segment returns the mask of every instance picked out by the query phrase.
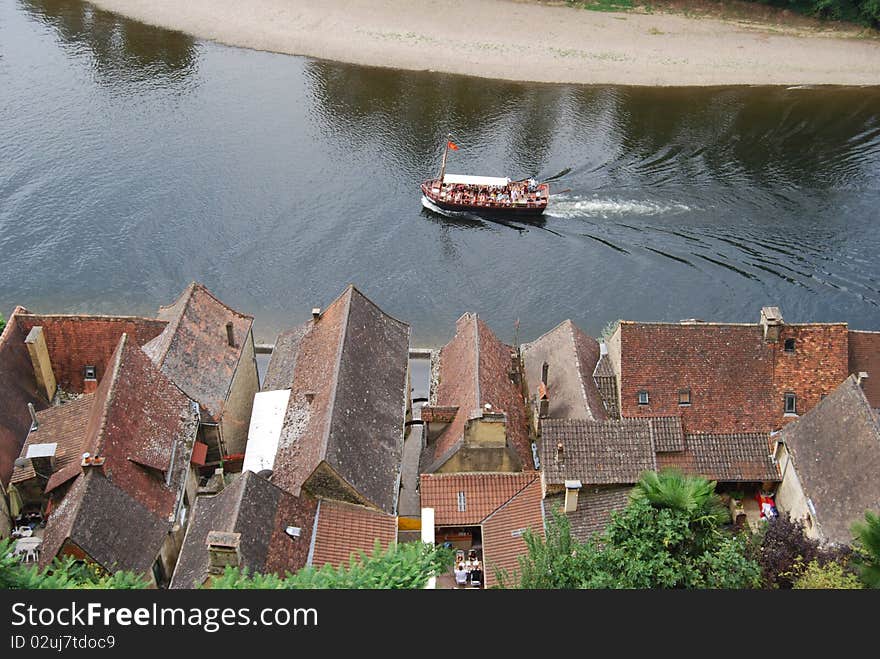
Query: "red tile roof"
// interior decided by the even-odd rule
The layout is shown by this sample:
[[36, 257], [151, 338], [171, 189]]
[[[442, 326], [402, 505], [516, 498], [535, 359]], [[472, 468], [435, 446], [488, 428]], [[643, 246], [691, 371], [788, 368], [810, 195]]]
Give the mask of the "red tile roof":
[[[435, 526], [459, 526], [478, 525], [488, 516], [517, 493], [538, 478], [536, 472], [524, 472], [520, 473], [476, 473], [424, 474], [420, 476], [420, 491], [421, 507], [434, 508]], [[463, 496], [464, 510], [460, 510], [460, 492]]]
[[779, 472], [770, 455], [769, 435], [762, 433], [736, 433], [734, 434], [710, 434], [688, 435], [685, 440], [685, 450], [677, 452], [659, 453], [657, 457], [658, 468], [673, 467], [685, 472], [721, 482], [747, 482], [780, 481]]
[[526, 529], [539, 536], [544, 537], [544, 529], [542, 503], [542, 490], [539, 478], [535, 479], [485, 520], [482, 525], [484, 576], [486, 587], [499, 586], [496, 573], [506, 574], [506, 585], [513, 586], [517, 585], [519, 570], [519, 557], [527, 554], [527, 547], [523, 536]]
[[868, 372], [868, 378], [862, 381], [861, 385], [865, 395], [871, 406], [875, 409], [880, 409], [880, 332], [873, 332], [849, 330], [849, 372], [856, 375], [860, 372]]
[[24, 340], [27, 335], [22, 333], [17, 320], [19, 315], [28, 313], [25, 308], [19, 306], [14, 310], [0, 336], [0, 481], [4, 486], [8, 484], [14, 470], [14, 461], [18, 458], [31, 426], [31, 419], [27, 405], [30, 401], [38, 410], [44, 408], [48, 405], [45, 395], [38, 390], [33, 368]]
[[325, 499], [319, 501], [313, 541], [314, 549], [309, 564], [318, 568], [328, 563], [333, 566], [348, 565], [353, 553], [359, 560], [359, 551], [372, 555], [377, 539], [382, 549], [386, 549], [397, 540], [397, 518], [366, 507]]
[[[681, 414], [685, 432], [729, 433], [738, 432], [766, 432], [780, 427], [791, 418], [784, 417], [784, 393], [790, 391], [796, 393], [799, 413], [804, 413], [848, 376], [847, 328], [845, 324], [787, 324], [782, 326], [779, 342], [765, 342], [760, 324], [668, 323], [643, 323], [620, 321], [621, 412], [623, 416], [636, 417]], [[678, 405], [678, 390], [691, 389], [691, 406]], [[649, 405], [640, 405], [637, 398], [640, 391], [649, 392]], [[795, 352], [784, 352], [784, 341], [795, 338]]]
[[[133, 342], [123, 335], [96, 392], [90, 397], [91, 407], [87, 419], [80, 416], [81, 408], [68, 403], [56, 413], [63, 416], [76, 415], [84, 424], [82, 450], [106, 458], [102, 467], [87, 467], [85, 476], [76, 480], [49, 517], [41, 561], [50, 562], [68, 539], [82, 547], [111, 532], [139, 550], [123, 560], [117, 556], [119, 564], [140, 565], [148, 569], [158, 549], [171, 526], [180, 489], [189, 469], [190, 455], [198, 424], [198, 416], [190, 400], [162, 374]], [[109, 563], [116, 561], [110, 554], [93, 549], [89, 555], [101, 554]], [[80, 517], [79, 509], [101, 512]], [[100, 506], [87, 499], [93, 494], [101, 499]], [[97, 484], [95, 479], [106, 480], [109, 485]], [[93, 527], [97, 524], [103, 525], [100, 534]], [[140, 528], [131, 520], [140, 520]]]
[[17, 318], [24, 337], [35, 326], [42, 327], [52, 367], [58, 386], [68, 393], [81, 393], [85, 391], [84, 366], [95, 366], [98, 381], [103, 378], [109, 367], [110, 360], [122, 335], [127, 334], [130, 340], [138, 346], [142, 346], [160, 334], [166, 326], [165, 320], [122, 316], [37, 314], [22, 314]]
[[[168, 323], [163, 332], [145, 346], [144, 350], [162, 371], [167, 376], [188, 395], [199, 403], [213, 421], [219, 422], [222, 418], [226, 400], [244, 348], [249, 340], [254, 317], [236, 311], [224, 304], [201, 284], [192, 282], [172, 305], [160, 308], [158, 317]], [[234, 346], [229, 345], [226, 325], [231, 322], [233, 327]]]
[[435, 402], [438, 407], [459, 407], [454, 419], [436, 440], [432, 455], [428, 456], [426, 471], [435, 471], [453, 455], [462, 441], [468, 420], [482, 416], [487, 403], [494, 414], [506, 414], [506, 435], [509, 446], [525, 470], [533, 470], [533, 465], [526, 413], [520, 386], [512, 381], [510, 376], [513, 348], [502, 343], [476, 314], [466, 313], [457, 320], [455, 337], [441, 349], [439, 359], [439, 382]]
[[409, 326], [385, 313], [354, 286], [350, 286], [304, 331], [297, 329], [288, 334], [295, 340], [284, 342], [282, 349], [273, 353], [267, 375], [272, 382], [289, 386], [291, 390], [274, 464], [273, 482], [297, 496], [303, 486], [317, 496], [336, 496], [341, 492], [356, 502], [374, 506], [389, 513], [395, 512], [403, 443], [407, 389]]

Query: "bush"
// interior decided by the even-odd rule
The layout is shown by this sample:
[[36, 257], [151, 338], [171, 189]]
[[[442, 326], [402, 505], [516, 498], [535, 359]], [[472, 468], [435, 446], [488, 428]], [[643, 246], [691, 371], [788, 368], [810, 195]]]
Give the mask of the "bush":
[[791, 589], [796, 579], [800, 576], [803, 566], [816, 561], [821, 567], [834, 560], [846, 564], [852, 552], [849, 547], [824, 547], [817, 541], [806, 536], [803, 523], [799, 520], [792, 520], [789, 515], [781, 515], [776, 518], [768, 521], [756, 552], [756, 558], [761, 567], [763, 586], [770, 589]]
[[800, 569], [800, 576], [794, 581], [793, 589], [861, 589], [862, 585], [857, 576], [846, 569], [842, 564], [832, 560], [821, 565], [818, 561], [814, 560]]

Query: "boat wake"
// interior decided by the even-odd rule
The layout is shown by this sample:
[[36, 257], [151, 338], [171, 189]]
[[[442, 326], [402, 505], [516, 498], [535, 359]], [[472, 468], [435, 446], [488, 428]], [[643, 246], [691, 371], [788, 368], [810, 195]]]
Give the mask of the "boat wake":
[[691, 207], [684, 204], [675, 203], [665, 204], [642, 200], [622, 200], [591, 198], [580, 198], [554, 195], [545, 214], [555, 217], [567, 219], [581, 217], [601, 217], [605, 218], [613, 216], [652, 215], [659, 215], [681, 213], [691, 211]]

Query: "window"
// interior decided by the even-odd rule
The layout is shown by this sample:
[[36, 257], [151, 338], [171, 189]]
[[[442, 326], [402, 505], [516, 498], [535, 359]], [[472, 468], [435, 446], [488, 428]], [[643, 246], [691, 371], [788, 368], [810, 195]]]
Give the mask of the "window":
[[96, 380], [96, 366], [90, 365], [84, 367], [84, 379], [89, 380]]
[[648, 391], [638, 391], [638, 405], [649, 405], [649, 395]]
[[784, 394], [784, 410], [785, 414], [790, 414], [797, 415], [796, 395], [793, 393], [789, 392]]
[[795, 353], [795, 346], [796, 342], [794, 338], [787, 338], [784, 342], [784, 351], [788, 353]]
[[678, 404], [681, 406], [687, 406], [691, 405], [691, 390], [688, 388], [684, 389], [678, 389]]
[[466, 496], [464, 491], [460, 491], [458, 494], [458, 512], [466, 512]]

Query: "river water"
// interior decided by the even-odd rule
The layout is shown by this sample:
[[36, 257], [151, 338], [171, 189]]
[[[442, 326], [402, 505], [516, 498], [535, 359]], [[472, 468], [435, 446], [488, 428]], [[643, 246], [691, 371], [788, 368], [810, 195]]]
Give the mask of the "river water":
[[[312, 306], [325, 306], [351, 281], [388, 312], [412, 324], [414, 345], [435, 345], [448, 339], [461, 312], [478, 311], [504, 340], [531, 339], [568, 317], [595, 335], [612, 319], [757, 321], [761, 305], [777, 304], [788, 322], [848, 321], [853, 328], [880, 330], [880, 88], [630, 88], [521, 84], [455, 76], [367, 68], [225, 47], [118, 18], [75, 0], [1, 0], [0, 5], [0, 311], [7, 315], [16, 303], [40, 312], [153, 313], [195, 278], [230, 304], [256, 316], [256, 338], [269, 341], [280, 328], [308, 319]], [[559, 190], [544, 221], [529, 224], [437, 216], [421, 207], [418, 183], [436, 173], [447, 131], [462, 148], [450, 155], [449, 173], [545, 178], [570, 167], [552, 190]]]

